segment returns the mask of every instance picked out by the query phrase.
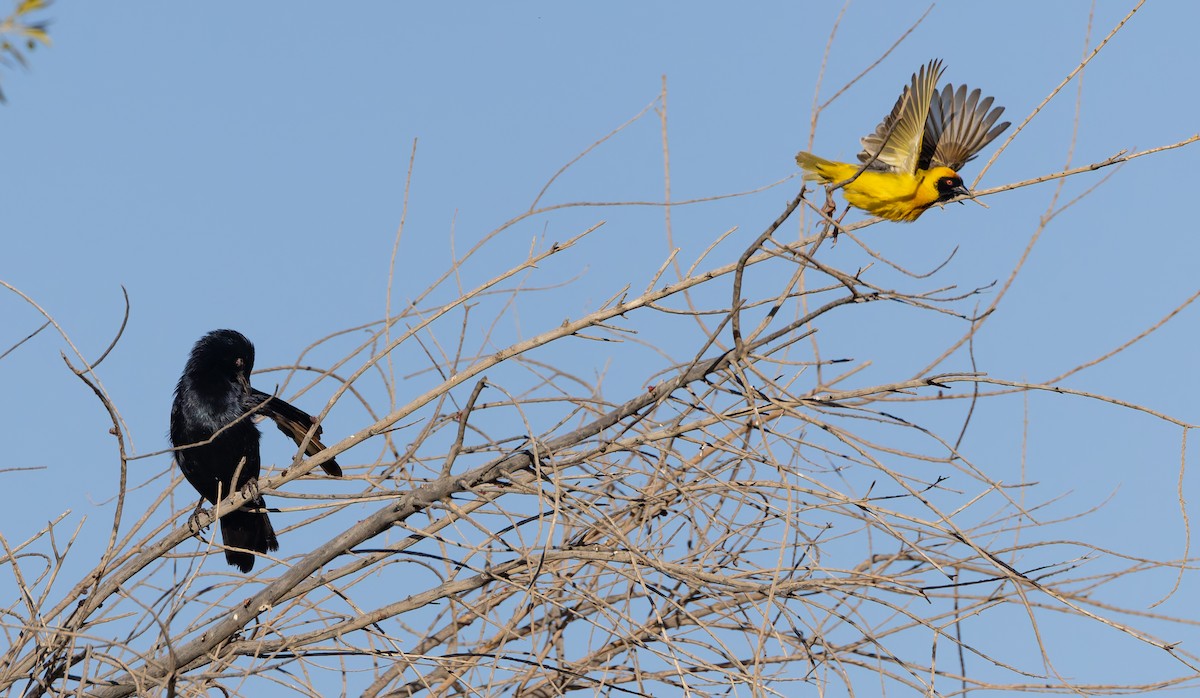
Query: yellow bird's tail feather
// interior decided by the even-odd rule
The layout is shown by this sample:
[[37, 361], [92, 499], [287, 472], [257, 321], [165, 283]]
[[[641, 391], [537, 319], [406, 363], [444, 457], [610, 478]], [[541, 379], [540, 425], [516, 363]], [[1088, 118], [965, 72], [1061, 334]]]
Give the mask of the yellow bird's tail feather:
[[797, 163], [805, 172], [804, 179], [810, 181], [821, 181], [827, 184], [831, 184], [848, 179], [858, 171], [859, 167], [851, 164], [832, 161], [819, 157], [807, 152], [802, 151], [797, 154], [795, 159]]

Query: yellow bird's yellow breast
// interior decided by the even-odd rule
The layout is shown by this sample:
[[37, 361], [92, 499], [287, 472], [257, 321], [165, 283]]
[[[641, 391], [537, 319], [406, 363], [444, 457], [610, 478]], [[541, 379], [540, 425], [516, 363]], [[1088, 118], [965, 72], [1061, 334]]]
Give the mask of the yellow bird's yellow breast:
[[876, 172], [866, 171], [862, 173], [856, 180], [844, 187], [845, 198], [852, 205], [880, 217], [896, 221], [913, 222], [940, 197], [932, 177], [922, 170], [914, 174]]

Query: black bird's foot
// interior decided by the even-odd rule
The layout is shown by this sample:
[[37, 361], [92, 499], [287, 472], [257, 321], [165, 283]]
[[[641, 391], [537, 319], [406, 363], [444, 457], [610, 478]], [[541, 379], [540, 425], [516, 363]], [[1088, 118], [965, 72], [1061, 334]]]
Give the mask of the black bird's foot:
[[203, 532], [208, 528], [200, 523], [200, 517], [203, 512], [203, 507], [204, 501], [202, 498], [197, 504], [192, 514], [189, 516], [187, 524], [193, 536], [203, 539]]
[[260, 497], [260, 492], [257, 478], [251, 478], [243, 484], [242, 489], [247, 495], [249, 501], [257, 501]]

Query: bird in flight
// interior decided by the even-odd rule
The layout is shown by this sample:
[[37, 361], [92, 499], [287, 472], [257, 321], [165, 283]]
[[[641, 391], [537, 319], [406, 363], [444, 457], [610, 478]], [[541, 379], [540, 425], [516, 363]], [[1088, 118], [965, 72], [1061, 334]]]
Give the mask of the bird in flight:
[[[326, 448], [319, 440], [322, 430], [312, 416], [281, 399], [251, 387], [249, 381], [254, 361], [254, 347], [246, 337], [232, 329], [210, 331], [195, 344], [176, 388], [170, 418], [170, 439], [176, 451], [175, 458], [188, 482], [213, 505], [234, 491], [257, 479], [260, 473], [259, 431], [253, 420], [255, 414], [271, 418], [282, 431], [300, 445], [312, 431], [305, 452], [310, 457]], [[278, 550], [278, 543], [260, 495], [239, 509], [227, 513], [219, 520], [227, 562], [247, 574], [253, 569], [255, 554]], [[332, 458], [321, 466], [329, 476], [339, 477], [343, 472]]]
[[858, 156], [861, 165], [832, 161], [804, 152], [797, 153], [796, 161], [805, 172], [805, 179], [833, 184], [856, 178], [842, 187], [846, 199], [850, 205], [889, 220], [913, 222], [932, 205], [970, 194], [957, 171], [1007, 128], [1011, 122], [995, 123], [1004, 111], [1003, 107], [992, 108], [993, 97], [982, 98], [979, 88], [968, 93], [967, 86], [946, 84], [939, 92], [937, 83], [944, 69], [941, 61], [934, 59], [914, 74], [890, 113], [872, 133], [861, 139], [863, 150]]

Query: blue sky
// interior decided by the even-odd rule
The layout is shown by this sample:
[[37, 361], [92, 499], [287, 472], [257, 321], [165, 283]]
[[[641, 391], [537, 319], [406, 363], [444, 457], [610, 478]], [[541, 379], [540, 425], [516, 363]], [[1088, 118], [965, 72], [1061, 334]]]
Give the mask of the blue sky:
[[[389, 265], [414, 138], [416, 158], [391, 302], [404, 305], [441, 273], [452, 256], [527, 209], [557, 169], [654, 100], [667, 76], [672, 199], [683, 200], [751, 190], [794, 177], [759, 194], [674, 210], [674, 243], [688, 261], [731, 226], [739, 229], [715, 251], [712, 266], [734, 259], [800, 187], [792, 155], [807, 146], [815, 83], [838, 5], [792, 3], [584, 4], [248, 3], [62, 3], [51, 6], [53, 47], [31, 54], [31, 69], [0, 72], [9, 104], [0, 108], [3, 253], [0, 278], [41, 303], [89, 358], [104, 350], [121, 321], [123, 285], [133, 304], [128, 330], [99, 373], [128, 423], [136, 453], [163, 450], [172, 390], [192, 342], [211, 328], [236, 327], [256, 342], [260, 368], [291, 363], [307, 345], [331, 333], [379, 319], [385, 310]], [[1134, 161], [1049, 224], [1009, 294], [976, 341], [978, 369], [1008, 380], [1042, 381], [1113, 349], [1150, 326], [1197, 290], [1194, 198], [1197, 145]], [[1184, 538], [1177, 497], [1181, 431], [1147, 416], [1076, 399], [1035, 394], [981, 406], [967, 445], [997, 479], [1038, 481], [1040, 498], [1069, 493], [1063, 512], [1083, 510], [1113, 496], [1103, 512], [1055, 532], [1129, 553], [1169, 559], [1182, 555]], [[851, 159], [916, 68], [935, 56], [946, 60], [946, 80], [980, 87], [1021, 122], [1084, 55], [1089, 3], [939, 4], [904, 43], [821, 114], [812, 149], [829, 158]], [[59, 359], [63, 340], [48, 330], [0, 362], [0, 418], [8, 433], [6, 467], [41, 469], [4, 475], [13, 496], [0, 517], [0, 532], [20, 541], [64, 509], [101, 522], [116, 481], [106, 413]], [[602, 220], [602, 229], [528, 279], [530, 286], [562, 286], [528, 296], [486, 337], [487, 322], [471, 329], [468, 345], [489, 352], [591, 310], [626, 284], [642, 288], [669, 252], [659, 208], [579, 208], [515, 226], [463, 269], [463, 286], [472, 287], [523, 259], [533, 239], [563, 240]], [[1144, 6], [1085, 71], [1073, 166], [1182, 140], [1198, 131], [1194, 62], [1182, 59], [1200, 21], [1200, 5], [1160, 1]], [[869, 245], [902, 265], [928, 270], [958, 249], [934, 284], [973, 288], [1008, 279], [1057, 186], [1053, 182], [989, 197], [985, 204], [931, 210], [914, 225], [882, 224], [862, 232]], [[1069, 378], [1066, 386], [1116, 397], [1197, 423], [1197, 309], [1188, 308], [1165, 327], [1117, 358]], [[541, 202], [662, 201], [660, 121], [651, 113], [596, 149], [554, 183]], [[912, 332], [953, 338], [962, 327], [918, 324], [884, 307], [827, 330], [823, 351], [871, 361], [859, 384], [908, 377], [932, 356]], [[821, 101], [879, 57], [926, 9], [906, 3], [860, 2], [847, 9], [829, 55]], [[1068, 161], [1078, 90], [1073, 83], [1015, 139], [979, 186], [991, 187], [1057, 171]], [[588, 344], [584, 351], [543, 354], [588, 376], [604, 373], [611, 400], [639, 389], [664, 362], [649, 350], [610, 355]], [[0, 292], [0, 351], [39, 327], [41, 317], [12, 293]], [[413, 393], [432, 384], [422, 349], [407, 345], [395, 357]], [[1069, 639], [1056, 647], [1071, 674], [1105, 673], [1103, 655], [1075, 652]], [[346, 434], [370, 423], [363, 412], [343, 402], [325, 421], [328, 434]], [[1131, 3], [1099, 3], [1090, 39], [1093, 46], [1129, 11]], [[1168, 592], [1173, 579], [1159, 578], [1119, 600], [1143, 609]], [[1188, 613], [1200, 599], [1196, 576], [1189, 572], [1166, 612]], [[1112, 169], [1067, 181], [1061, 203], [1084, 192]], [[687, 339], [645, 329], [669, 354], [689, 354]], [[315, 351], [312, 364], [331, 363], [359, 340], [345, 340]], [[1180, 669], [1143, 648], [1147, 679]], [[853, 245], [839, 243], [826, 260], [852, 269], [859, 264]], [[334, 387], [322, 383], [297, 402], [317, 410]], [[264, 461], [287, 459], [286, 444], [267, 434]], [[169, 466], [161, 456], [134, 462], [143, 479]], [[969, 183], [1009, 132], [964, 169]], [[366, 444], [345, 457], [369, 463], [379, 452]], [[1200, 633], [1176, 638], [1195, 651]], [[425, 306], [454, 297], [445, 286]], [[271, 391], [275, 375], [255, 381]]]

